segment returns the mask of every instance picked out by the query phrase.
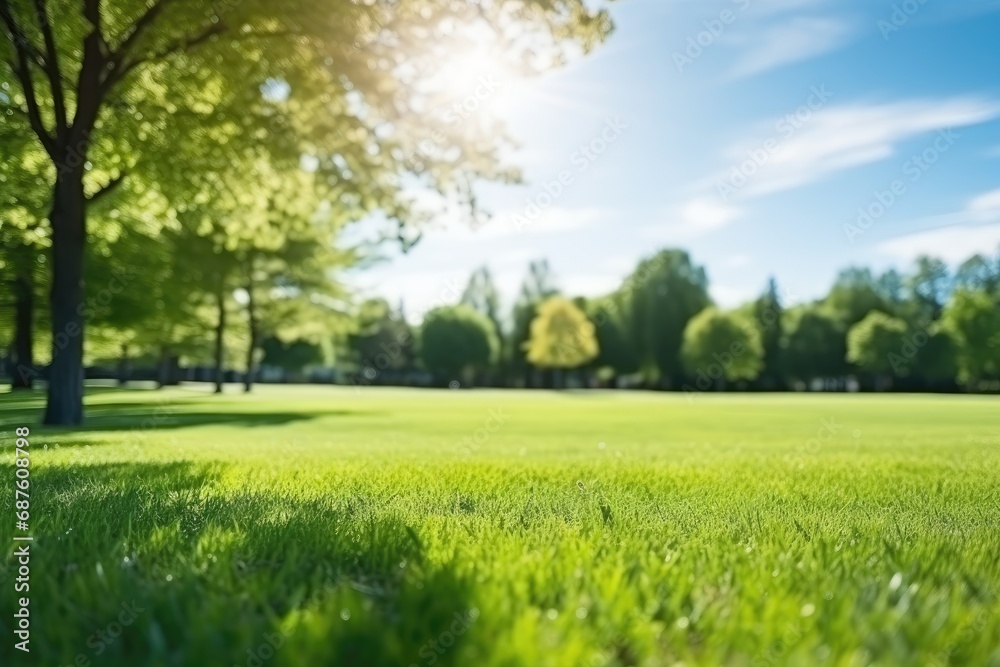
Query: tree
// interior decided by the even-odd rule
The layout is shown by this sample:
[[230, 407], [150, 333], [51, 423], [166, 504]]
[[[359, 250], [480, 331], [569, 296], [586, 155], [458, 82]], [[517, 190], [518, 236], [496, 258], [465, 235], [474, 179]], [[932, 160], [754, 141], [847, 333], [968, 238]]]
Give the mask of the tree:
[[[263, 143], [279, 146], [287, 166], [309, 153], [329, 168], [329, 174], [357, 184], [349, 205], [382, 210], [393, 220], [404, 220], [403, 173], [472, 204], [471, 183], [480, 178], [509, 178], [495, 157], [504, 140], [490, 139], [494, 126], [476, 135], [477, 123], [451, 125], [447, 108], [410, 119], [400, 110], [433, 108], [436, 91], [431, 74], [473, 40], [453, 26], [479, 24], [493, 30], [493, 43], [506, 59], [536, 70], [560, 61], [568, 41], [589, 49], [611, 32], [609, 15], [581, 0], [528, 3], [506, 0], [486, 5], [428, 0], [353, 2], [342, 0], [248, 0], [206, 3], [180, 0], [38, 0], [33, 3], [0, 0], [2, 89], [18, 91], [6, 106], [23, 115], [51, 164], [52, 291], [51, 298], [53, 339], [62, 332], [66, 345], [54, 345], [45, 423], [73, 425], [82, 421], [84, 263], [89, 205], [132, 175], [145, 171], [166, 177], [166, 192], [195, 177], [207, 165], [219, 172], [230, 146]], [[158, 141], [167, 146], [188, 139], [212, 147], [199, 153], [180, 151], [180, 156], [199, 158], [183, 167], [140, 159], [144, 148]]]
[[318, 345], [306, 341], [298, 340], [286, 343], [277, 338], [265, 338], [261, 344], [263, 352], [262, 365], [280, 368], [285, 371], [298, 371], [311, 364], [320, 363], [323, 359], [323, 353]]
[[584, 312], [570, 301], [556, 296], [547, 299], [539, 305], [536, 316], [532, 321], [530, 326], [531, 336], [526, 346], [527, 360], [536, 367], [550, 369], [573, 369], [585, 365], [597, 357], [599, 351], [593, 324], [588, 319]]
[[879, 295], [886, 302], [890, 304], [897, 305], [902, 304], [905, 298], [904, 289], [904, 277], [895, 269], [889, 269], [880, 275], [877, 280], [876, 289]]
[[[500, 296], [488, 267], [484, 266], [476, 270], [470, 277], [469, 282], [461, 296], [460, 303], [468, 306], [485, 316], [492, 322], [498, 341], [504, 341], [504, 332], [500, 317]], [[506, 373], [507, 357], [501, 343], [498, 353], [497, 365], [499, 374], [503, 377]]]
[[531, 323], [537, 316], [537, 309], [541, 302], [558, 293], [553, 275], [546, 260], [530, 262], [528, 274], [523, 283], [517, 300], [514, 305], [512, 317], [513, 322], [505, 357], [509, 360], [508, 369], [524, 375], [526, 385], [530, 385], [531, 364], [527, 357], [527, 345], [531, 335]]
[[381, 299], [373, 299], [361, 304], [355, 322], [356, 330], [349, 334], [347, 341], [355, 363], [361, 372], [353, 378], [356, 384], [368, 385], [377, 379], [380, 373], [387, 371], [398, 371], [412, 368], [414, 364], [414, 333], [401, 312], [393, 312], [388, 303]]
[[782, 345], [782, 363], [786, 376], [806, 381], [816, 378], [842, 376], [846, 371], [846, 343], [844, 331], [834, 317], [815, 306], [806, 306], [790, 311], [789, 324]]
[[696, 378], [699, 388], [704, 389], [712, 382], [751, 380], [756, 378], [764, 366], [764, 349], [759, 331], [749, 319], [711, 307], [704, 310], [689, 321], [685, 328], [681, 356], [686, 371]]
[[421, 329], [420, 344], [420, 355], [427, 368], [434, 372], [442, 373], [452, 378], [467, 378], [471, 373], [482, 370], [495, 361], [499, 345], [492, 323], [483, 315], [466, 306], [459, 305], [434, 309], [425, 316]]
[[956, 362], [956, 348], [954, 338], [938, 322], [925, 329], [910, 327], [900, 353], [893, 352], [889, 357], [893, 372], [898, 376], [909, 376], [917, 378], [926, 386], [932, 386], [944, 383], [953, 383], [958, 373]]
[[754, 302], [753, 311], [754, 319], [758, 327], [764, 354], [764, 364], [761, 372], [762, 378], [772, 385], [779, 381], [781, 374], [780, 352], [783, 333], [782, 315], [783, 309], [776, 281], [772, 277], [764, 294]]
[[627, 303], [628, 314], [627, 318], [629, 335], [646, 375], [656, 375], [664, 386], [669, 386], [674, 378], [682, 372], [680, 354], [685, 328], [692, 317], [710, 305], [707, 276], [703, 268], [694, 265], [688, 253], [680, 250], [663, 250], [654, 256], [641, 261], [634, 272], [624, 283], [622, 291]]
[[916, 262], [916, 272], [910, 277], [909, 284], [918, 305], [918, 312], [925, 321], [934, 321], [938, 319], [951, 290], [951, 281], [948, 267], [942, 260], [921, 255]]
[[879, 285], [868, 268], [853, 267], [841, 271], [823, 303], [827, 310], [837, 321], [844, 331], [860, 321], [870, 312], [874, 310], [895, 314], [885, 294], [884, 285]]
[[614, 387], [617, 376], [638, 372], [637, 358], [628, 338], [623, 320], [622, 298], [620, 294], [613, 294], [587, 303], [587, 315], [594, 327], [599, 352], [594, 364], [600, 372], [609, 373]]
[[886, 376], [891, 376], [894, 371], [892, 356], [901, 353], [906, 342], [907, 324], [901, 319], [879, 311], [873, 311], [848, 331], [847, 338], [847, 360], [875, 376], [877, 381], [877, 388], [884, 388], [886, 384]]
[[[49, 242], [47, 230], [43, 226], [46, 203], [42, 188], [38, 187], [39, 173], [44, 171], [46, 155], [34, 146], [19, 117], [5, 117], [0, 126], [0, 144], [4, 149], [4, 158], [0, 163], [0, 181], [3, 185], [3, 197], [0, 201], [0, 286], [6, 287], [11, 300], [0, 303], [0, 309], [9, 310], [12, 316], [0, 318], [0, 339], [10, 339], [11, 380], [13, 389], [31, 389], [36, 374], [34, 347], [39, 304], [45, 304], [44, 290], [48, 283], [44, 252]], [[0, 101], [4, 95], [0, 90]]]
[[979, 380], [996, 375], [1000, 370], [1000, 308], [995, 300], [986, 292], [962, 288], [955, 291], [943, 312], [942, 319], [943, 328], [954, 338], [957, 348], [957, 361], [960, 380], [970, 385]]
[[954, 281], [956, 287], [983, 291], [1000, 298], [1000, 257], [993, 259], [986, 258], [978, 253], [960, 265], [956, 272]]

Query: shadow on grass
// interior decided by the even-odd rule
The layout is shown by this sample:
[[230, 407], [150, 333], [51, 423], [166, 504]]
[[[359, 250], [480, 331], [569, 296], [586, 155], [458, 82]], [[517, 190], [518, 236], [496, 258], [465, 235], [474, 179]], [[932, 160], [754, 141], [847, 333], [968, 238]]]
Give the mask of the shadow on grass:
[[[32, 478], [33, 552], [31, 590], [33, 627], [45, 629], [33, 634], [31, 649], [40, 664], [77, 664], [79, 654], [106, 667], [158, 665], [360, 665], [463, 664], [462, 651], [475, 648], [476, 611], [472, 611], [472, 584], [452, 568], [427, 562], [418, 531], [394, 516], [391, 506], [362, 496], [304, 498], [233, 481], [225, 464], [172, 463], [36, 468]], [[0, 633], [12, 636], [13, 596], [1, 596]], [[16, 564], [9, 554], [0, 564], [0, 580], [10, 580]], [[13, 664], [12, 641], [0, 646], [0, 664]], [[0, 506], [10, 504], [13, 491], [1, 488]], [[107, 640], [94, 633], [111, 625], [115, 634]], [[127, 625], [120, 618], [127, 605], [134, 611]], [[9, 527], [1, 527], [0, 538], [10, 543]]]
[[[0, 395], [0, 422], [11, 427], [25, 425], [44, 433], [80, 433], [104, 431], [111, 432], [131, 431], [139, 435], [146, 432], [212, 425], [238, 426], [242, 427], [277, 426], [324, 417], [343, 417], [374, 414], [370, 411], [328, 410], [306, 412], [288, 411], [253, 411], [251, 406], [242, 411], [205, 411], [201, 409], [212, 399], [208, 396], [180, 397], [171, 396], [169, 400], [156, 400], [157, 394], [151, 392], [150, 400], [89, 404], [86, 409], [85, 424], [74, 427], [44, 427], [39, 424], [44, 408], [44, 395], [38, 392], [12, 392]], [[60, 441], [60, 446], [95, 445], [100, 443], [84, 438], [77, 440]], [[119, 390], [108, 389], [97, 393], [108, 394]]]

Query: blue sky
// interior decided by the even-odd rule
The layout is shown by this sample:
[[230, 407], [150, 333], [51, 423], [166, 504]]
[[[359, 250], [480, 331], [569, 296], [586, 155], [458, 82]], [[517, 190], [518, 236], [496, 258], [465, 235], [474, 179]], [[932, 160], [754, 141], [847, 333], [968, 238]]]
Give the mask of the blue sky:
[[773, 274], [788, 297], [799, 302], [823, 295], [839, 269], [856, 264], [906, 268], [918, 254], [930, 253], [954, 263], [976, 252], [993, 253], [1000, 245], [1000, 2], [780, 0], [626, 0], [610, 5], [618, 29], [606, 45], [566, 68], [526, 83], [505, 83], [482, 106], [496, 105], [522, 147], [510, 160], [524, 169], [524, 185], [481, 187], [482, 202], [494, 216], [477, 231], [443, 218], [407, 256], [390, 253], [388, 261], [352, 274], [349, 281], [366, 295], [401, 300], [414, 320], [432, 306], [455, 301], [469, 274], [480, 265], [489, 265], [510, 307], [531, 259], [547, 258], [564, 293], [596, 296], [613, 290], [641, 258], [663, 247], [684, 247], [707, 269], [716, 302], [729, 307], [756, 296]]

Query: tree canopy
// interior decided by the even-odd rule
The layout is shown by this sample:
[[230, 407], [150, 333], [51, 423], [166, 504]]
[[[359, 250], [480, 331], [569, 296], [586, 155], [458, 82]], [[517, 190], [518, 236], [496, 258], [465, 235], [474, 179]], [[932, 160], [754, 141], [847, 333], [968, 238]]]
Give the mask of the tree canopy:
[[571, 369], [585, 365], [598, 356], [598, 346], [593, 323], [589, 320], [584, 312], [570, 301], [561, 297], [550, 297], [540, 304], [530, 327], [530, 338], [526, 346], [528, 361], [537, 367], [555, 369]]

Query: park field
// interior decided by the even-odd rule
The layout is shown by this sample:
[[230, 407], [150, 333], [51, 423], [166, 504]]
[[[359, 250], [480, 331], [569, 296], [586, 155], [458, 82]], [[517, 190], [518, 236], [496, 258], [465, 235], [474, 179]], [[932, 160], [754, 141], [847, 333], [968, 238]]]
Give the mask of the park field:
[[159, 391], [94, 390], [88, 397], [88, 426], [70, 431], [38, 427], [43, 396], [1, 394], [0, 539], [10, 546], [14, 531], [14, 427], [30, 426], [31, 654], [14, 650], [17, 563], [5, 547], [0, 589], [0, 664], [95, 667], [211, 666], [523, 666], [1000, 665], [1000, 399], [980, 396], [806, 395], [696, 395], [612, 392], [451, 391], [263, 386], [246, 397], [234, 388], [218, 397], [196, 387]]

